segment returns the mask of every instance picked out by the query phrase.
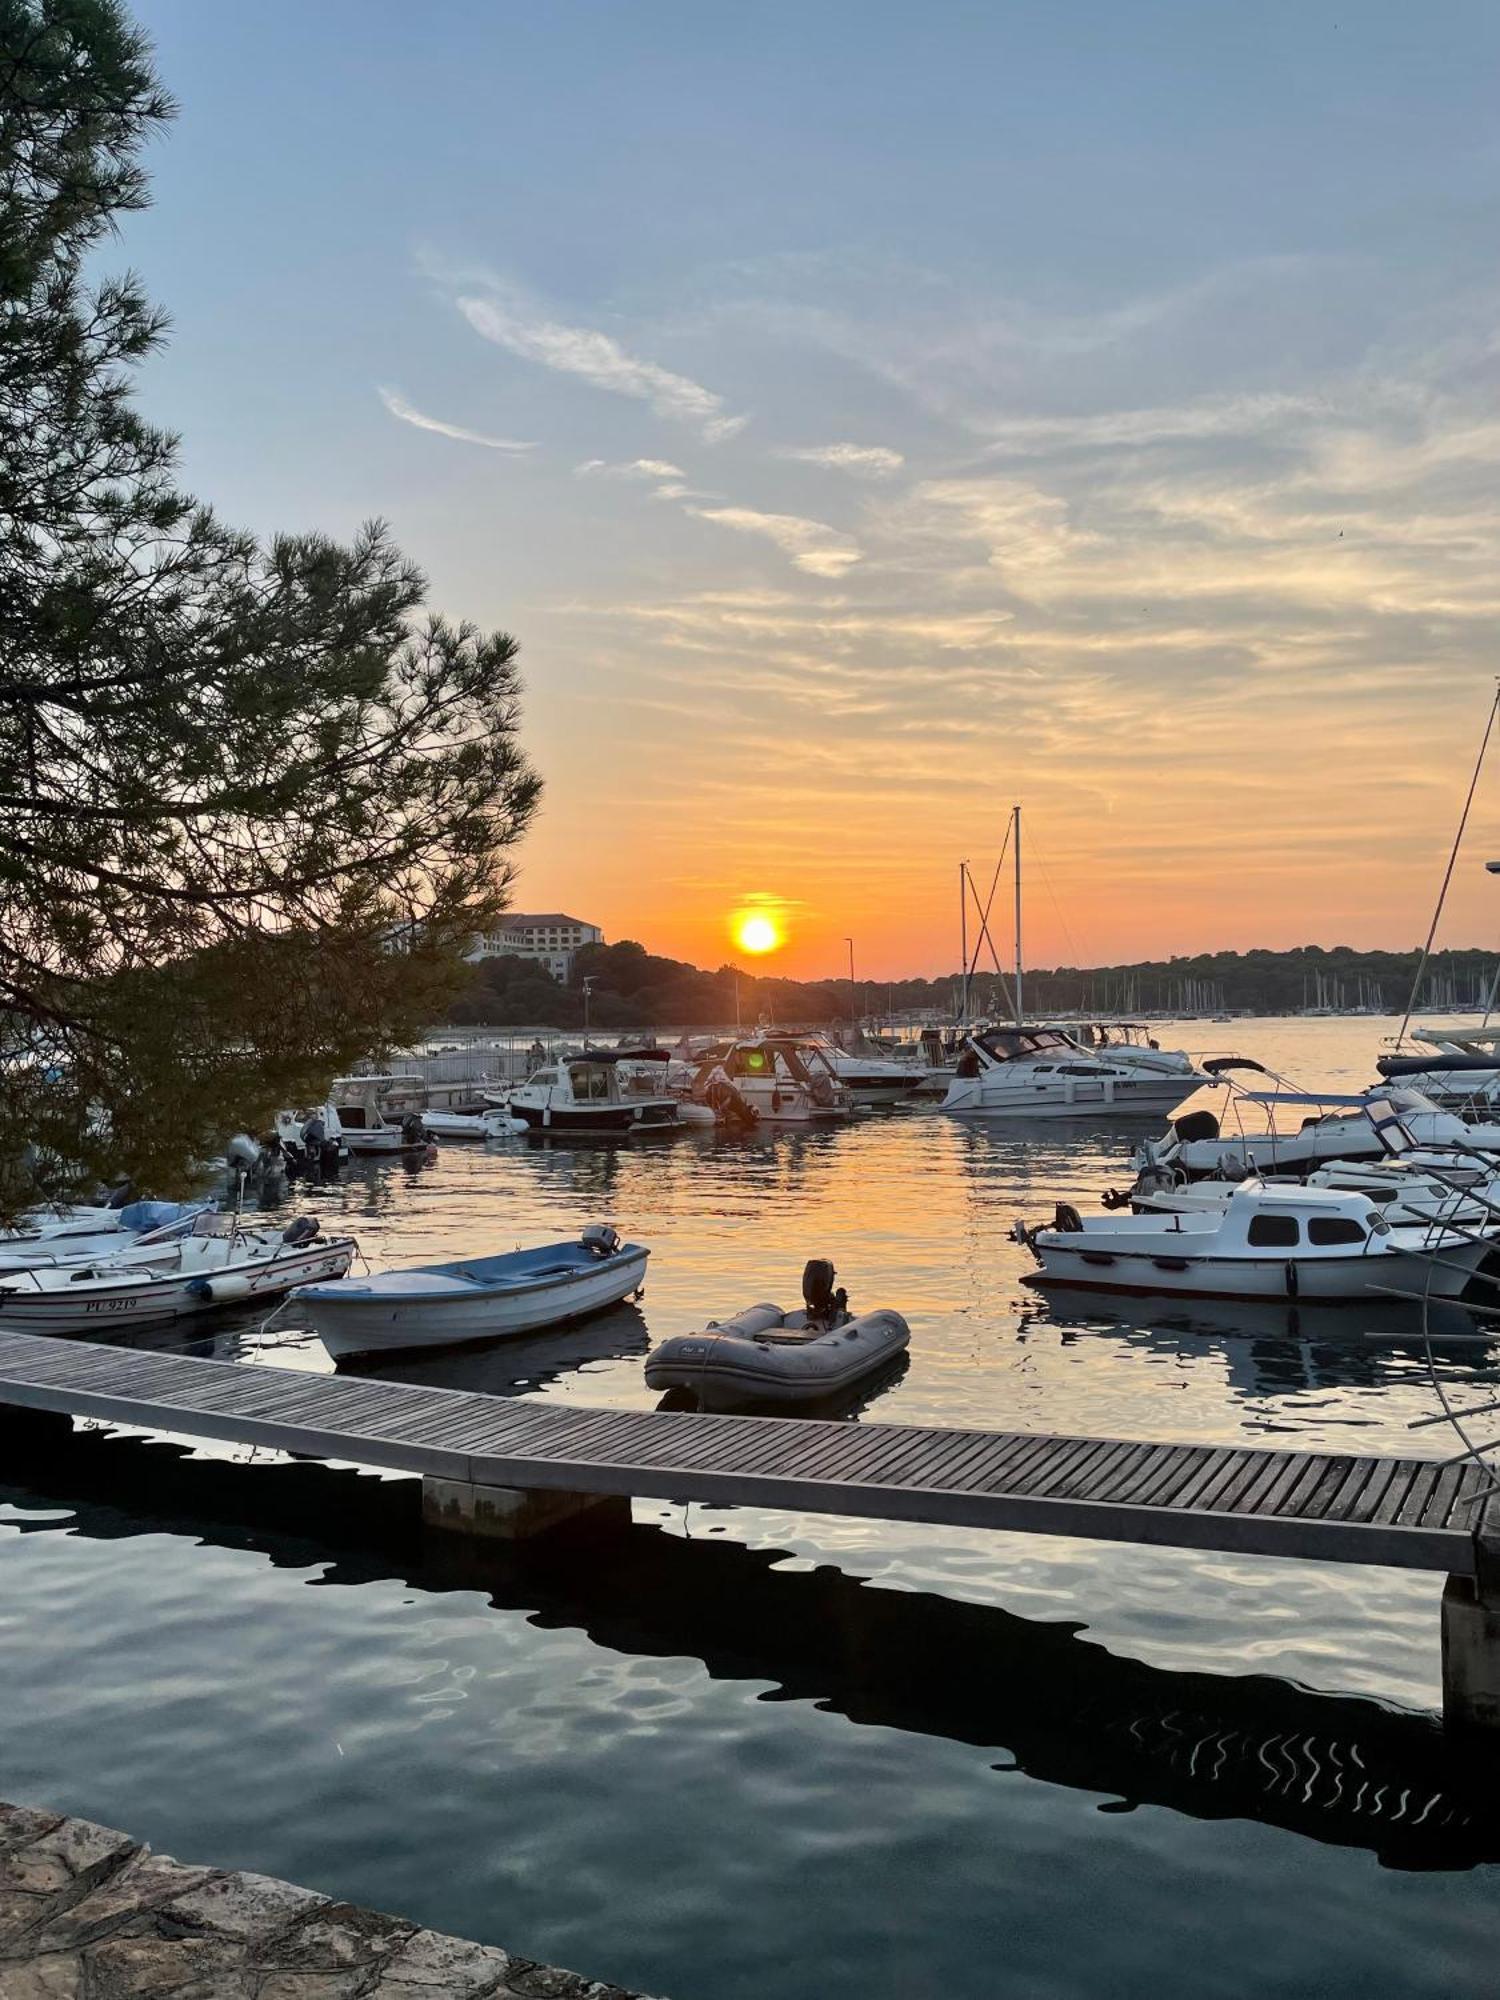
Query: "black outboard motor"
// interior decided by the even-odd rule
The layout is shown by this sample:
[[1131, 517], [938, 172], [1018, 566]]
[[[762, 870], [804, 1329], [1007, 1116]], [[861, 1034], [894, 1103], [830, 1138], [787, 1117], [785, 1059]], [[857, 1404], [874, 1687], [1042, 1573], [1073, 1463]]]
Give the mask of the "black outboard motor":
[[812, 1259], [805, 1265], [802, 1284], [806, 1323], [809, 1328], [832, 1329], [847, 1320], [847, 1291], [843, 1288], [833, 1289], [836, 1272], [833, 1263], [826, 1259]]
[[317, 1218], [310, 1215], [295, 1217], [282, 1233], [282, 1244], [289, 1248], [302, 1247], [316, 1239], [320, 1232], [321, 1225]]
[[323, 1182], [330, 1185], [338, 1181], [341, 1164], [341, 1143], [335, 1138], [325, 1138], [319, 1149], [318, 1162]]
[[427, 1136], [421, 1115], [412, 1111], [405, 1114], [401, 1121], [401, 1131], [403, 1140], [407, 1146], [415, 1148], [423, 1144]]

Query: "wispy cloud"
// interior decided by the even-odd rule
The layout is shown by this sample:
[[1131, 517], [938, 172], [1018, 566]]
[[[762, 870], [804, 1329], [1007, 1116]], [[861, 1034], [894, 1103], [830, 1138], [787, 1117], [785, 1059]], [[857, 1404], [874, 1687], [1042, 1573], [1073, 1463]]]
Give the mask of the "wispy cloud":
[[723, 397], [690, 378], [629, 353], [614, 337], [596, 329], [573, 326], [537, 316], [497, 291], [487, 296], [468, 294], [457, 299], [458, 310], [480, 336], [511, 353], [559, 373], [575, 376], [602, 390], [644, 402], [660, 416], [692, 425], [711, 443], [737, 435], [748, 419], [728, 412]]
[[826, 524], [796, 516], [762, 512], [743, 507], [687, 508], [688, 513], [734, 531], [766, 538], [788, 555], [799, 569], [816, 576], [837, 577], [864, 558], [862, 550], [846, 536]]
[[879, 446], [863, 446], [846, 442], [824, 445], [785, 449], [778, 455], [784, 458], [865, 476], [886, 477], [898, 472], [905, 462], [903, 454], [890, 448]]
[[528, 452], [535, 448], [534, 443], [499, 438], [434, 418], [418, 410], [394, 389], [382, 385], [377, 391], [381, 401], [392, 416], [415, 427], [450, 439], [512, 454]]
[[626, 462], [612, 462], [596, 458], [581, 462], [574, 470], [580, 475], [600, 475], [617, 478], [651, 480], [683, 480], [686, 476], [682, 469], [667, 461], [642, 458]]

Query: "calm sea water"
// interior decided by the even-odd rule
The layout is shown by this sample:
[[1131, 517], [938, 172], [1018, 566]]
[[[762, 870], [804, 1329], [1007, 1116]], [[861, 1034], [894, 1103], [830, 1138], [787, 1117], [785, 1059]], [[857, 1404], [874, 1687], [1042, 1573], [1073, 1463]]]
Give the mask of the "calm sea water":
[[[1438, 1577], [770, 1513], [637, 1503], [631, 1530], [610, 1544], [470, 1556], [423, 1547], [410, 1482], [95, 1432], [0, 1463], [0, 1794], [117, 1823], [186, 1858], [261, 1870], [679, 2000], [1028, 1994], [1474, 1995], [1493, 1991], [1500, 1792], [1438, 1730]], [[361, 1172], [305, 1203], [356, 1231], [373, 1265], [509, 1247], [607, 1218], [654, 1249], [645, 1300], [562, 1336], [384, 1371], [507, 1394], [649, 1409], [641, 1361], [651, 1342], [768, 1295], [792, 1304], [806, 1257], [831, 1255], [856, 1305], [895, 1305], [914, 1326], [909, 1367], [868, 1406], [886, 1419], [1363, 1449], [1411, 1446], [1408, 1422], [1435, 1407], [1426, 1360], [1411, 1327], [1367, 1313], [1208, 1319], [1041, 1302], [1009, 1228], [1122, 1181], [1137, 1129], [1066, 1123], [976, 1130], [925, 1110], [872, 1114], [841, 1130], [723, 1143], [698, 1135], [645, 1145], [450, 1147], [433, 1168]], [[1390, 1022], [1187, 1024], [1172, 1041], [1256, 1054], [1311, 1086], [1360, 1086]], [[327, 1366], [319, 1345], [287, 1314], [160, 1335], [155, 1344], [311, 1369]], [[1439, 1350], [1443, 1375], [1467, 1387], [1500, 1374], [1500, 1350], [1470, 1341]]]

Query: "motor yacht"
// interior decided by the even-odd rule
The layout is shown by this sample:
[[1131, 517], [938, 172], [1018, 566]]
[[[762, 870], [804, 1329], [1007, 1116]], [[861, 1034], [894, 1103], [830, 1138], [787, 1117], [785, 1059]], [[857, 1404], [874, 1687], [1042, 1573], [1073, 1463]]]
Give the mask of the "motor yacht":
[[969, 1038], [941, 1106], [955, 1115], [981, 1117], [1149, 1116], [1173, 1109], [1209, 1077], [1195, 1070], [1163, 1072], [1082, 1052], [1067, 1034], [1055, 1029], [995, 1028]]
[[853, 1107], [852, 1098], [818, 1039], [793, 1035], [763, 1034], [733, 1041], [721, 1053], [707, 1058], [694, 1084], [693, 1097], [709, 1103], [715, 1084], [726, 1082], [762, 1124], [825, 1122], [850, 1117]]

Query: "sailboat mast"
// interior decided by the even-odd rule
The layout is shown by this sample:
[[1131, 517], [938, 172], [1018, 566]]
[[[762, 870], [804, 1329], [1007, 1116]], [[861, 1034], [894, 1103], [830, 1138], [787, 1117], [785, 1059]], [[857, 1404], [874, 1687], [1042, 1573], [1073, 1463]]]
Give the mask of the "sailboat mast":
[[1014, 900], [1015, 964], [1014, 995], [1017, 1027], [1023, 1026], [1022, 963], [1022, 879], [1021, 848], [1021, 807], [1019, 803], [1013, 807], [1014, 877]]
[[969, 1016], [969, 988], [970, 980], [969, 957], [967, 947], [967, 861], [960, 861], [960, 894], [961, 950], [963, 967], [961, 991], [960, 1024], [967, 1027]]

